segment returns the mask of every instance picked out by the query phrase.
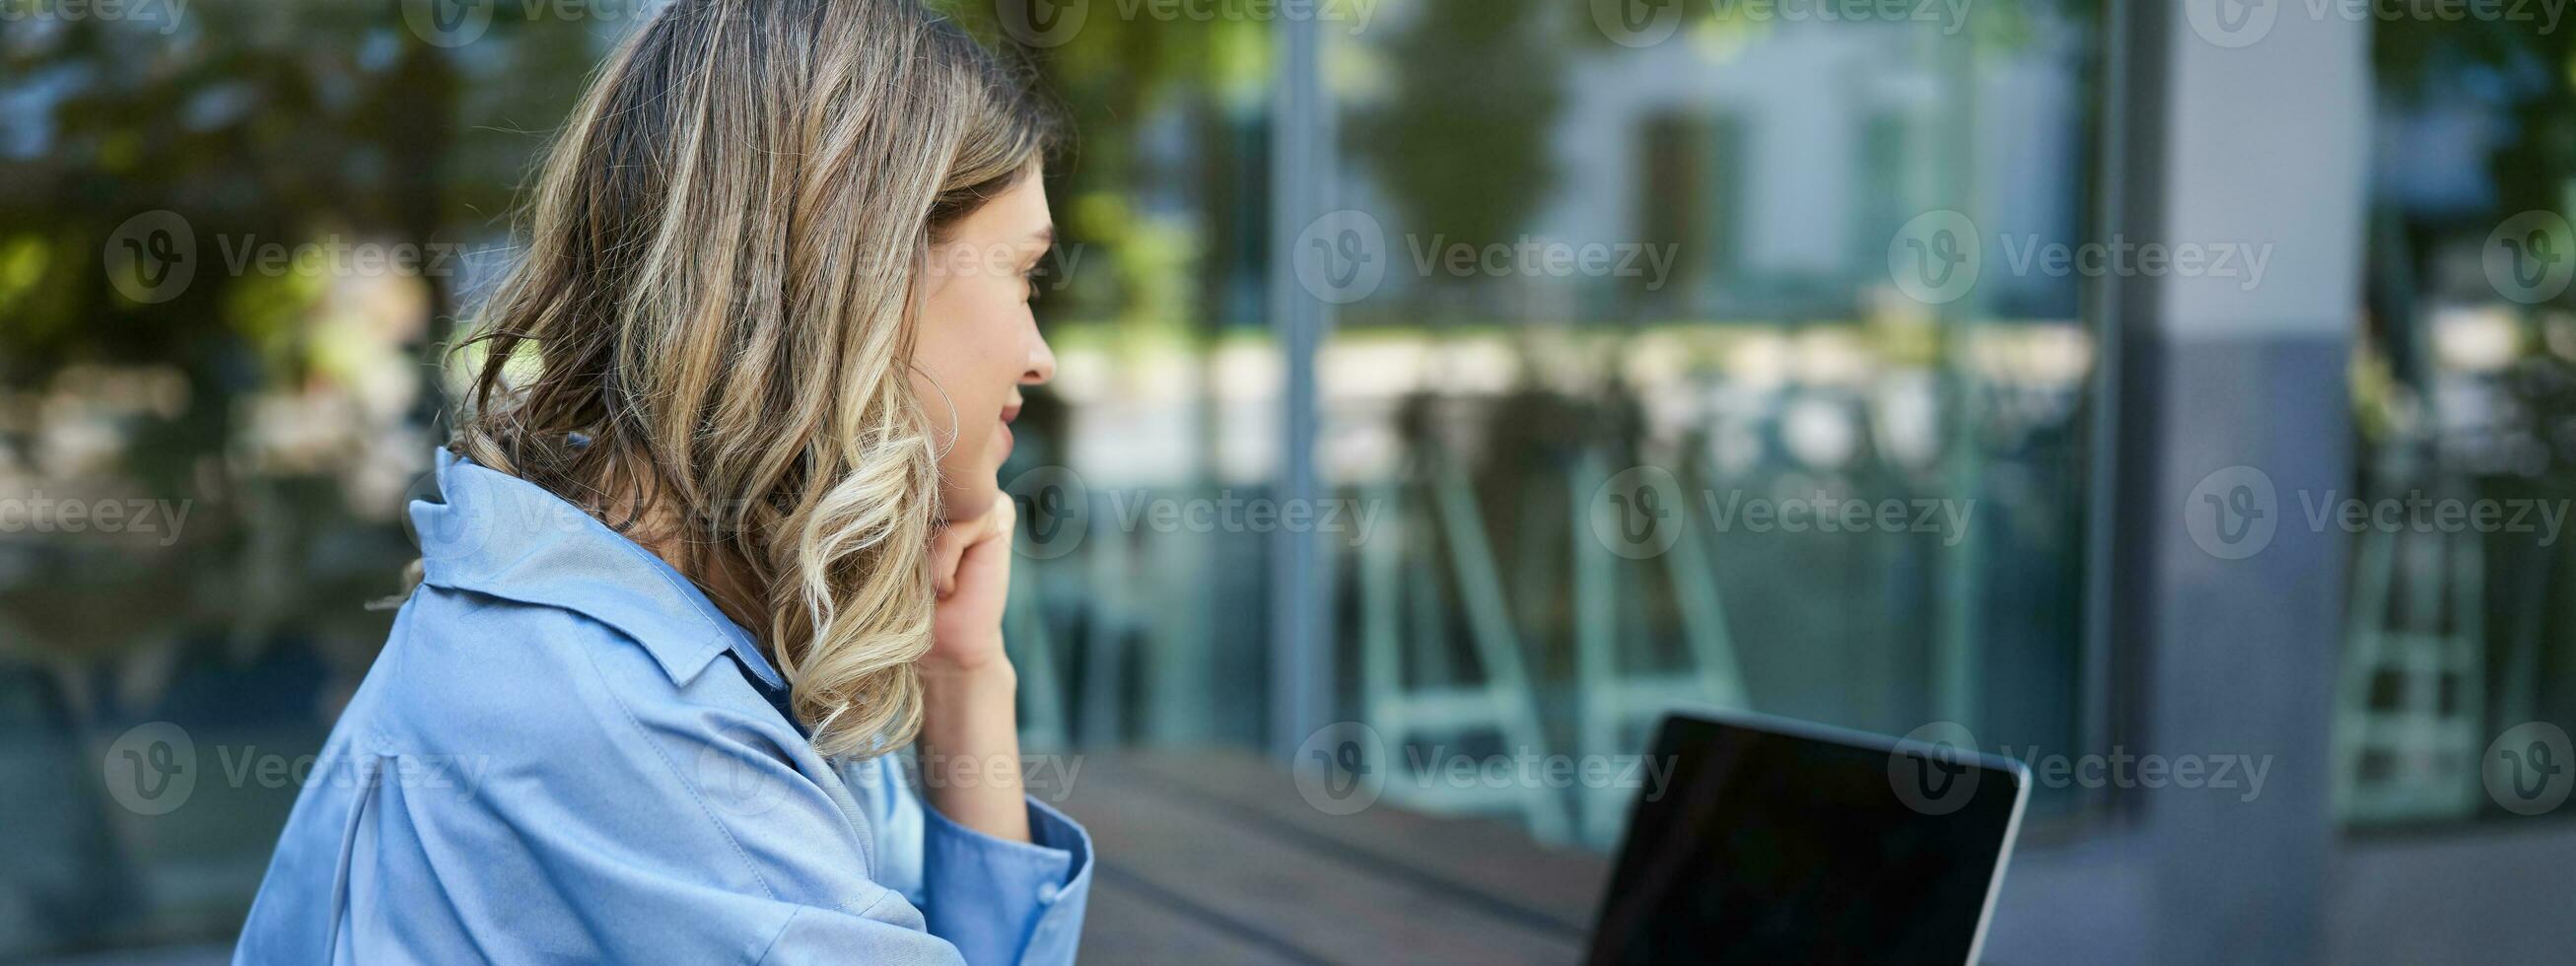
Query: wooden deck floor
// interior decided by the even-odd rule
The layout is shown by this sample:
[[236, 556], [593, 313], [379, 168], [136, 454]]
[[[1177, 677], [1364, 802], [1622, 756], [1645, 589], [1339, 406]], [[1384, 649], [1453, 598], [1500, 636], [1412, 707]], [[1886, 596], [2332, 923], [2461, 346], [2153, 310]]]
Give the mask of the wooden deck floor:
[[1421, 816], [1382, 802], [1353, 815], [1334, 816], [1309, 806], [1277, 764], [1237, 752], [1085, 754], [1077, 780], [1060, 807], [1090, 828], [1099, 854], [1081, 956], [1090, 963], [1351, 963], [1440, 962], [1568, 964], [1578, 962], [1608, 867], [1600, 856], [1541, 848], [1516, 829], [1494, 821]]

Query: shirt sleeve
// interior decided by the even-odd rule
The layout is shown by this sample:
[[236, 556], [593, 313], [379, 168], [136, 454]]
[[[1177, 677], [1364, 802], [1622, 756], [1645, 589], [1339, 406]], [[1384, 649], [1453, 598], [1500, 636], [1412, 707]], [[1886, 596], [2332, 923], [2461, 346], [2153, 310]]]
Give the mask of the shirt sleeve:
[[1002, 840], [956, 824], [924, 804], [923, 843], [924, 914], [930, 931], [953, 942], [969, 964], [1015, 964], [1045, 966], [1074, 963], [1091, 881], [1091, 845], [1085, 830], [1060, 812], [1032, 797], [1026, 801], [1032, 841], [1025, 843]]

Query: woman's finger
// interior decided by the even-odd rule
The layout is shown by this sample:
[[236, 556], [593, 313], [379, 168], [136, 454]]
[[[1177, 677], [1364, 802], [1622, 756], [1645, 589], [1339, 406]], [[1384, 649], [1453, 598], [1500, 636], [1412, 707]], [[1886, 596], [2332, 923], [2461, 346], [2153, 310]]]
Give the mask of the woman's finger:
[[955, 591], [958, 571], [969, 556], [988, 544], [997, 544], [1006, 552], [1016, 531], [1016, 505], [1006, 497], [997, 501], [991, 510], [971, 522], [953, 522], [946, 524], [933, 541], [933, 571], [936, 594], [943, 599]]
[[944, 599], [955, 590], [956, 572], [966, 550], [973, 544], [981, 540], [984, 527], [980, 522], [975, 524], [946, 523], [934, 538], [932, 549], [932, 570], [936, 595]]

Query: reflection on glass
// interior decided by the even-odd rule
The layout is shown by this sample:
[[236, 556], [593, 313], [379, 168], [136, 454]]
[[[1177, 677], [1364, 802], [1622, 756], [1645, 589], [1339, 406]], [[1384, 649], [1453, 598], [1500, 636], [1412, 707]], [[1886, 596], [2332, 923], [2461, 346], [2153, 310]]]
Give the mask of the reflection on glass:
[[2353, 371], [2355, 417], [2362, 443], [2349, 492], [2304, 509], [2352, 532], [2353, 557], [2336, 731], [2336, 804], [2348, 825], [2385, 826], [2511, 818], [2519, 781], [2550, 775], [2548, 747], [2534, 750], [2523, 726], [2576, 717], [2576, 657], [2561, 601], [2571, 562], [2558, 524], [2576, 491], [2576, 318], [2569, 313], [2567, 256], [2576, 246], [2568, 221], [2576, 157], [2553, 132], [2576, 113], [2567, 39], [2551, 31], [2482, 30], [2476, 25], [2401, 18], [2374, 32], [2373, 61], [2378, 87], [2366, 320]]
[[2061, 753], [2076, 739], [2084, 405], [2094, 364], [2092, 328], [2076, 315], [2079, 273], [2046, 260], [2082, 240], [2093, 27], [2043, 4], [1982, 9], [1969, 23], [1768, 21], [1718, 5], [1657, 34], [1547, 6], [1418, 0], [1383, 5], [1367, 33], [1335, 33], [1328, 63], [1345, 130], [1339, 198], [1383, 234], [1362, 249], [1386, 258], [1383, 282], [1343, 308], [1326, 356], [1325, 457], [1345, 496], [1385, 512], [1386, 523], [1337, 559], [1349, 703], [1416, 771], [1388, 792], [1420, 805], [1514, 814], [1547, 837], [1608, 845], [1625, 811], [1624, 790], [1454, 780], [1450, 764], [1634, 753], [1661, 708], [1712, 703], [1895, 733], [1955, 720], [1995, 747]]

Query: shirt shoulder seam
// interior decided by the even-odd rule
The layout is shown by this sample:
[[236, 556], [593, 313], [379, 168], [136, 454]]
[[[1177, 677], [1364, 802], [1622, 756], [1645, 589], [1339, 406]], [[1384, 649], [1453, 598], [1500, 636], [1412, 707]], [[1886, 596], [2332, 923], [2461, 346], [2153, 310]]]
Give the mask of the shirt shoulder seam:
[[697, 787], [650, 735], [609, 676], [597, 666], [595, 655], [584, 651], [585, 662], [591, 669], [598, 683], [605, 689], [626, 720], [678, 783], [687, 790], [702, 816], [724, 839], [744, 868], [761, 888], [765, 897], [777, 902], [780, 898], [729, 827], [716, 816]]

